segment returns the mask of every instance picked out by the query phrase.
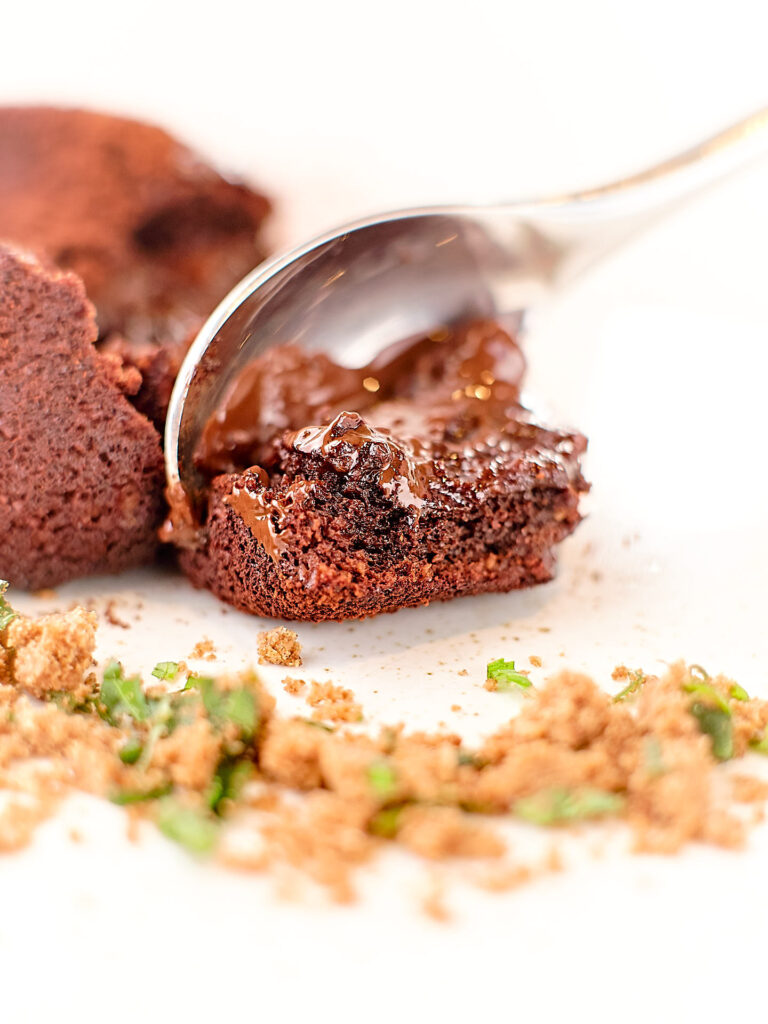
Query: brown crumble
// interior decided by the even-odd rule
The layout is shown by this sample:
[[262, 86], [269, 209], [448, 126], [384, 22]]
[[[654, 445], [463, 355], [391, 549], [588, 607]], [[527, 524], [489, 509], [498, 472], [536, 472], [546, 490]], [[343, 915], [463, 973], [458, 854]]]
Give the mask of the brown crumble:
[[142, 813], [137, 805], [130, 805], [126, 807], [126, 837], [129, 842], [133, 844], [139, 843], [140, 835], [140, 827], [143, 817]]
[[323, 682], [311, 681], [310, 692], [306, 698], [306, 702], [315, 709], [312, 718], [319, 721], [325, 720], [339, 722], [358, 722], [363, 720], [362, 708], [355, 700], [354, 693], [348, 689], [329, 682]]
[[450, 708], [451, 712], [459, 712], [462, 710], [461, 705], [456, 704], [452, 704]]
[[538, 627], [538, 632], [543, 633], [549, 633], [551, 632], [551, 628], [549, 627]]
[[259, 663], [277, 665], [285, 667], [298, 667], [302, 665], [301, 646], [297, 633], [282, 626], [258, 634], [258, 649]]
[[467, 669], [460, 669], [457, 674], [460, 676], [464, 677], [469, 675], [469, 673]]
[[528, 660], [531, 665], [538, 668], [542, 667], [542, 660], [539, 656], [531, 655]]
[[[315, 726], [301, 718], [279, 718], [273, 700], [251, 673], [221, 687], [248, 686], [257, 701], [261, 717], [250, 746], [237, 748], [258, 764], [255, 795], [247, 789], [222, 820], [219, 860], [248, 870], [284, 871], [286, 865], [320, 885], [342, 903], [354, 898], [353, 874], [392, 839], [429, 862], [458, 858], [485, 864], [477, 883], [487, 888], [511, 888], [564, 867], [554, 846], [537, 866], [510, 863], [504, 841], [492, 826], [492, 814], [505, 818], [525, 800], [553, 792], [594, 792], [617, 800], [615, 814], [629, 827], [636, 850], [672, 854], [695, 840], [735, 849], [743, 845], [750, 815], [737, 812], [740, 805], [762, 818], [768, 784], [741, 772], [723, 771], [691, 710], [691, 670], [678, 662], [662, 677], [648, 676], [629, 700], [617, 702], [584, 674], [562, 671], [528, 699], [520, 712], [470, 754], [456, 734], [406, 733], [402, 724], [382, 729], [377, 737]], [[112, 726], [85, 707], [74, 714], [55, 703], [62, 695], [80, 702], [95, 692], [92, 671], [97, 616], [81, 608], [32, 620], [19, 615], [0, 636], [0, 787], [12, 795], [0, 815], [0, 849], [24, 847], [39, 823], [54, 814], [62, 798], [75, 789], [106, 797], [120, 791], [172, 786], [175, 798], [196, 808], [204, 798], [223, 753], [224, 738], [197, 703], [194, 716], [157, 740], [147, 765], [124, 764], [117, 755], [136, 725]], [[768, 700], [732, 698], [733, 681], [717, 675], [706, 682], [728, 704], [734, 758], [743, 757], [754, 742], [763, 742], [768, 726]], [[321, 717], [342, 722], [359, 719], [360, 708], [350, 690], [313, 682], [309, 700]], [[237, 823], [259, 813], [253, 835], [260, 847], [247, 854], [227, 844], [227, 818]], [[129, 834], [136, 839], [141, 819], [154, 817], [154, 800], [126, 807]]]
[[67, 613], [53, 613], [34, 620], [21, 615], [11, 622], [4, 634], [0, 633], [0, 683], [11, 681], [11, 667], [13, 682], [33, 697], [41, 699], [48, 695], [52, 688], [71, 694], [76, 699], [80, 699], [90, 691], [92, 683], [90, 673], [95, 663], [93, 656], [97, 623], [96, 613], [77, 608]]
[[117, 612], [117, 605], [114, 600], [110, 600], [107, 604], [104, 611], [104, 615], [108, 623], [116, 627], [127, 630], [131, 628], [129, 623], [120, 617]]
[[306, 687], [306, 680], [291, 677], [287, 677], [282, 680], [282, 686], [286, 693], [293, 695], [297, 695]]
[[439, 923], [447, 923], [451, 921], [452, 915], [446, 903], [446, 888], [445, 881], [438, 875], [434, 873], [430, 876], [421, 904], [422, 911], [433, 920]]
[[216, 650], [213, 642], [209, 637], [205, 637], [196, 643], [189, 655], [190, 658], [200, 660], [212, 661], [216, 660]]
[[74, 843], [78, 844], [82, 843], [83, 839], [82, 833], [77, 829], [73, 827], [69, 829], [68, 834], [70, 841]]

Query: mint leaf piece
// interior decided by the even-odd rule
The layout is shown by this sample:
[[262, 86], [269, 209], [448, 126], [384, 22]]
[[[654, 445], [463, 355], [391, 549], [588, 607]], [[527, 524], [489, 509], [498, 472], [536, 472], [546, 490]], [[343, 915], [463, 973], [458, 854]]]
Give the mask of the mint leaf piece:
[[179, 666], [177, 662], [169, 661], [164, 661], [156, 664], [152, 671], [152, 676], [160, 680], [173, 680], [178, 673]]
[[543, 790], [514, 802], [513, 811], [518, 817], [537, 825], [550, 826], [620, 814], [624, 807], [624, 798], [619, 794], [591, 787], [580, 787], [572, 789], [557, 787]]
[[506, 660], [500, 658], [487, 665], [487, 679], [497, 682], [496, 691], [509, 691], [516, 687], [526, 689], [532, 686], [530, 679], [525, 675], [517, 671], [513, 660]]
[[219, 836], [219, 826], [215, 819], [203, 811], [183, 805], [171, 796], [161, 802], [156, 822], [159, 829], [166, 837], [176, 842], [192, 853], [201, 854], [210, 853], [217, 844]]
[[367, 772], [368, 782], [375, 795], [381, 800], [385, 800], [392, 796], [397, 788], [397, 777], [394, 768], [384, 759], [374, 760], [368, 767]]

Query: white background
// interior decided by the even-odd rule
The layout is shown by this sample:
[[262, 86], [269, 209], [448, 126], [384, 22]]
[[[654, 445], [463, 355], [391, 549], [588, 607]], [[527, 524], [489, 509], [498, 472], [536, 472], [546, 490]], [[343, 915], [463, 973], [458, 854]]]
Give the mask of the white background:
[[[663, 157], [768, 102], [765, 3], [642, 2], [417, 3], [276, 3], [31, 4], [0, 17], [0, 100], [82, 104], [149, 116], [263, 185], [282, 202], [274, 239], [285, 246], [361, 213], [425, 202], [512, 199], [598, 183]], [[367, 877], [361, 906], [344, 910], [280, 904], [264, 882], [201, 867], [152, 835], [137, 849], [125, 843], [121, 815], [83, 799], [66, 810], [87, 841], [72, 845], [64, 822], [47, 829], [32, 850], [0, 861], [0, 1012], [3, 1021], [274, 1019], [471, 1019], [684, 1021], [763, 1017], [768, 836], [759, 830], [745, 855], [698, 850], [671, 861], [610, 854], [595, 862], [576, 843], [573, 871], [510, 895], [490, 897], [460, 887], [448, 895], [457, 920], [439, 927], [417, 913], [424, 870], [398, 857]], [[765, 404], [768, 340], [766, 167], [728, 185], [635, 245], [533, 320], [528, 344], [532, 387], [558, 415], [590, 433], [591, 517], [565, 547], [558, 580], [530, 594], [475, 599], [358, 625], [305, 628], [309, 671], [353, 684], [371, 719], [432, 727], [441, 719], [468, 736], [494, 727], [508, 710], [478, 685], [488, 656], [541, 654], [549, 671], [564, 663], [605, 675], [618, 661], [658, 668], [660, 660], [684, 657], [733, 673], [752, 691], [768, 695], [765, 578], [768, 569]], [[116, 651], [132, 668], [185, 654], [204, 630], [231, 665], [249, 660], [258, 623], [220, 608], [170, 575], [137, 574], [63, 589], [59, 598], [117, 594], [133, 629], [104, 631], [103, 651]]]

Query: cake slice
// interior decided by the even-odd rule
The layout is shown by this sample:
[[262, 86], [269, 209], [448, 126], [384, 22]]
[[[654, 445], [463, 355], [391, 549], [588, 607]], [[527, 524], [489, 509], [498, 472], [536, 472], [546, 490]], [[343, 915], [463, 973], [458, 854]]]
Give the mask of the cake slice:
[[[555, 546], [579, 523], [578, 498], [587, 488], [578, 463], [587, 443], [579, 433], [546, 429], [534, 423], [518, 399], [525, 362], [515, 341], [497, 323], [482, 321], [402, 344], [361, 370], [351, 371], [291, 346], [269, 352], [239, 380], [207, 428], [198, 453], [198, 467], [212, 475], [206, 519], [195, 538], [180, 528], [181, 563], [192, 582], [245, 611], [288, 619], [320, 620], [358, 618], [464, 595], [521, 588], [552, 578]], [[307, 389], [297, 396], [297, 382]], [[185, 523], [183, 508], [176, 521]]]
[[99, 353], [94, 346], [98, 333], [93, 308], [77, 275], [45, 267], [30, 256], [0, 244], [0, 576], [18, 586], [32, 589], [51, 586], [85, 575], [116, 572], [150, 561], [157, 545], [156, 532], [163, 513], [163, 461], [157, 430], [132, 405], [128, 397], [140, 384], [138, 372], [124, 369], [117, 358]]
[[205, 318], [233, 286], [265, 256], [259, 232], [271, 205], [265, 197], [241, 183], [228, 180], [160, 128], [124, 118], [86, 111], [39, 107], [0, 108], [0, 236], [64, 269], [72, 269], [82, 278], [89, 298], [96, 307], [100, 343], [140, 370], [143, 379], [133, 402], [162, 429], [172, 385], [186, 349]]

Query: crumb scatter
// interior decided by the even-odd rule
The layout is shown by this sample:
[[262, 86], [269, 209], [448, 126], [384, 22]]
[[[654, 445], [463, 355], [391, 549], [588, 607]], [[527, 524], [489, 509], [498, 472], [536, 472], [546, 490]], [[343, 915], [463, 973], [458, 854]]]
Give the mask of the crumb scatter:
[[209, 637], [205, 637], [197, 642], [189, 654], [190, 658], [199, 660], [212, 661], [216, 660], [216, 650], [213, 642]]
[[276, 665], [293, 668], [302, 666], [302, 650], [297, 633], [285, 627], [278, 627], [258, 634], [258, 647], [259, 663]]
[[[568, 867], [554, 844], [538, 864], [519, 864], [493, 819], [514, 816], [533, 825], [562, 827], [584, 820], [619, 819], [629, 831], [635, 850], [672, 854], [694, 841], [738, 850], [752, 825], [763, 818], [768, 783], [722, 764], [768, 746], [768, 701], [751, 698], [732, 680], [677, 662], [659, 677], [618, 666], [613, 678], [638, 682], [614, 697], [586, 675], [563, 670], [531, 694], [514, 717], [471, 751], [455, 732], [407, 732], [402, 722], [371, 735], [347, 726], [362, 719], [362, 708], [349, 688], [285, 677], [287, 692], [305, 691], [312, 717], [277, 715], [274, 700], [252, 672], [213, 680], [168, 697], [153, 683], [113, 676], [111, 691], [97, 685], [93, 661], [97, 622], [95, 612], [77, 608], [33, 619], [18, 615], [0, 633], [0, 787], [9, 797], [0, 810], [0, 850], [19, 850], [73, 790], [123, 800], [129, 837], [136, 839], [142, 819], [154, 820], [165, 833], [197, 850], [211, 849], [222, 863], [286, 878], [290, 870], [324, 888], [339, 903], [355, 897], [354, 874], [391, 841], [429, 863], [464, 863], [474, 867], [476, 884], [498, 892]], [[251, 848], [236, 847], [231, 836], [250, 822]]]
[[302, 679], [291, 677], [287, 677], [282, 680], [282, 686], [286, 693], [293, 695], [298, 695], [306, 688], [306, 681]]

